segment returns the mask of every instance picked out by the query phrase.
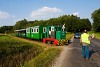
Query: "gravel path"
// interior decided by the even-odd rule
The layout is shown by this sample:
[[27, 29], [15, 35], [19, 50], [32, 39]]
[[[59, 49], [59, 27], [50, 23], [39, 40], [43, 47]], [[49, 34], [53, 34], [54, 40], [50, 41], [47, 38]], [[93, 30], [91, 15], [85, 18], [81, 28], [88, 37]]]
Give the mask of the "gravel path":
[[57, 59], [56, 57], [55, 63], [51, 66], [54, 67], [62, 67], [63, 62], [67, 55], [68, 58], [69, 56], [68, 57], [70, 50], [66, 45], [66, 47], [62, 47], [63, 49], [59, 57]]

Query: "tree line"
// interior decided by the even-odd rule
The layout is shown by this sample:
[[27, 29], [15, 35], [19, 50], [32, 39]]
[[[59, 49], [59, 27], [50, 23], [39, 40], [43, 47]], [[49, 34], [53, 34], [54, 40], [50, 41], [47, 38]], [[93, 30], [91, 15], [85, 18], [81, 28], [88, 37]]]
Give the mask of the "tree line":
[[25, 19], [15, 22], [17, 23], [13, 26], [6, 26], [0, 27], [0, 33], [9, 32], [11, 32], [15, 30], [22, 29], [29, 27], [41, 25], [46, 26], [53, 25], [58, 26], [58, 25], [62, 26], [64, 23], [66, 28], [64, 29], [69, 32], [81, 32], [85, 29], [87, 29], [89, 31], [93, 28], [94, 31], [96, 32], [100, 32], [100, 9], [98, 9], [94, 11], [91, 15], [92, 15], [93, 22], [92, 26], [90, 20], [88, 18], [84, 18], [82, 19], [79, 17], [72, 15], [63, 15], [57, 18], [52, 18], [48, 20], [42, 20], [28, 21]]
[[61, 16], [57, 18], [52, 18], [48, 20], [43, 20], [37, 21], [39, 20], [31, 21], [27, 21], [26, 19], [16, 22], [16, 23], [13, 28], [15, 29], [13, 30], [20, 29], [21, 29], [29, 27], [41, 25], [44, 26], [54, 25], [55, 26], [62, 26], [64, 23], [66, 28], [64, 29], [68, 31], [68, 32], [72, 32], [81, 31], [82, 29], [86, 29], [90, 30], [91, 28], [91, 21], [90, 23], [89, 19], [81, 19], [78, 17], [73, 15], [69, 16], [71, 15], [64, 15], [62, 16]]
[[4, 33], [13, 32], [13, 26], [4, 26], [0, 27], [0, 33]]

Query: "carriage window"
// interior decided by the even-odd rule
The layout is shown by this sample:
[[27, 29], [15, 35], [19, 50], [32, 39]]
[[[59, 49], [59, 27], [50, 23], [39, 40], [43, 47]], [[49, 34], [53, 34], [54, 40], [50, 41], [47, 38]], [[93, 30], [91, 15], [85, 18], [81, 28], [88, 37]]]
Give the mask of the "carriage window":
[[30, 31], [30, 29], [27, 29], [27, 33], [31, 32]]
[[38, 33], [38, 28], [37, 31]]
[[33, 28], [32, 31], [33, 33]]
[[43, 33], [47, 32], [46, 31], [46, 27], [43, 28]]
[[37, 29], [39, 28], [36, 28], [36, 32], [37, 34], [39, 30]]
[[36, 31], [35, 27], [33, 30], [34, 34]]
[[27, 31], [28, 33], [28, 30]]

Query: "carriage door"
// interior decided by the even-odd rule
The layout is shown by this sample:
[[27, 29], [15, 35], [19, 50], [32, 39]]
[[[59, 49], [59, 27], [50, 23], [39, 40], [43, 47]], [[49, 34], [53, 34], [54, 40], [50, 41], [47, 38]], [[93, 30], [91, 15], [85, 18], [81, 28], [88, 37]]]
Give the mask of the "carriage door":
[[47, 38], [46, 27], [43, 27], [43, 31], [42, 38]]

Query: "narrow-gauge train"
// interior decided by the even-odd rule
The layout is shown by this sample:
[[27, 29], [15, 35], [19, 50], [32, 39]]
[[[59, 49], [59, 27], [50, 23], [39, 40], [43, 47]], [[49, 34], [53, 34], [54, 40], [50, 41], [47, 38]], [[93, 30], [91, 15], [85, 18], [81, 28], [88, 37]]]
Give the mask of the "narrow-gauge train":
[[59, 44], [59, 41], [63, 40], [61, 39], [65, 40], [66, 38], [66, 31], [64, 31], [64, 28], [66, 27], [62, 26], [64, 27], [60, 26], [35, 26], [33, 27], [29, 27], [25, 29], [15, 30], [16, 34], [16, 36], [21, 37], [32, 39], [41, 40], [45, 43], [52, 43], [56, 45], [59, 45], [58, 42]]

